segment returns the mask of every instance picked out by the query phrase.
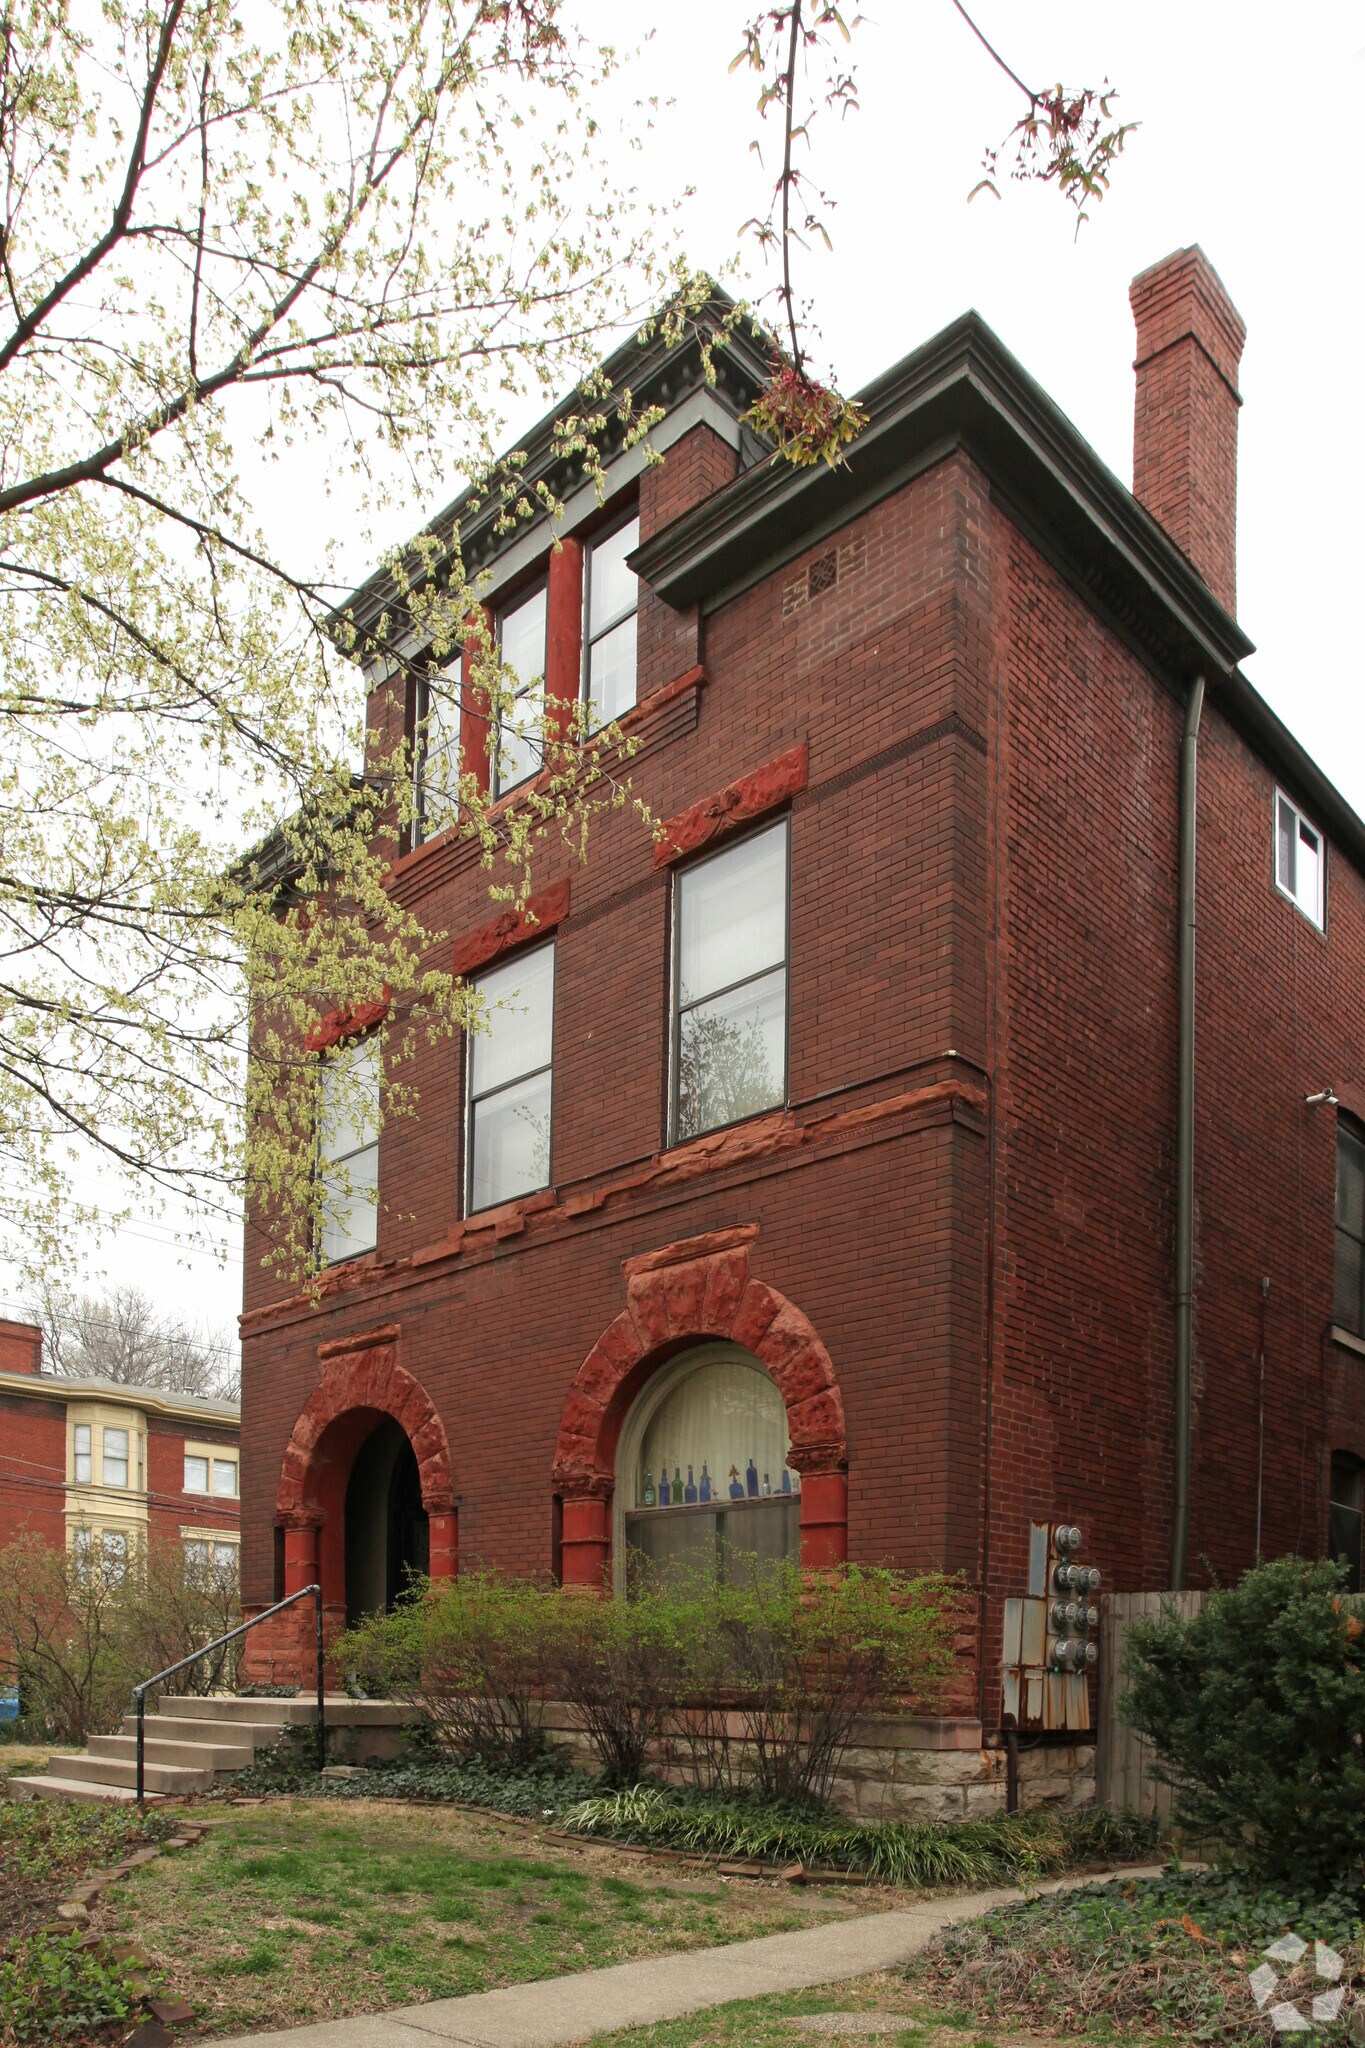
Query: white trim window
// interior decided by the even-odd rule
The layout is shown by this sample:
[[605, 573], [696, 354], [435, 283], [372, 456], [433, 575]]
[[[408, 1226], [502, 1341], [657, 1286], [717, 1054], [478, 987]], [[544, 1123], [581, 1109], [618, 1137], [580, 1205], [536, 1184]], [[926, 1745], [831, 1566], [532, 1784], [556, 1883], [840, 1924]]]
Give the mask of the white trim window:
[[547, 590], [544, 584], [501, 615], [498, 622], [498, 655], [503, 668], [512, 672], [512, 703], [499, 719], [490, 771], [492, 796], [499, 797], [536, 774], [542, 765], [545, 717], [545, 677], [547, 634]]
[[215, 1457], [213, 1461], [213, 1492], [216, 1497], [225, 1498], [236, 1498], [238, 1494], [238, 1465], [234, 1459], [220, 1459]]
[[1281, 791], [1277, 790], [1275, 798], [1275, 878], [1277, 888], [1294, 903], [1319, 930], [1325, 923], [1325, 848], [1322, 835]]
[[461, 663], [458, 659], [453, 665], [419, 680], [413, 747], [413, 846], [419, 845], [457, 823], [461, 764], [460, 745], [460, 708]]
[[240, 1549], [236, 1542], [210, 1537], [193, 1536], [184, 1538], [185, 1560], [188, 1574], [203, 1581], [215, 1579], [236, 1579], [239, 1574]]
[[466, 1204], [470, 1214], [550, 1185], [555, 948], [552, 941], [481, 977], [476, 985], [485, 1007], [483, 1027], [469, 1033]]
[[378, 1141], [380, 1114], [380, 1041], [375, 1035], [329, 1051], [318, 1071], [318, 1175], [321, 1188], [321, 1252], [325, 1263], [332, 1264], [374, 1249], [377, 1243]]
[[637, 696], [637, 619], [640, 580], [626, 567], [626, 558], [639, 544], [639, 517], [635, 515], [588, 548], [586, 564], [586, 613], [584, 691], [588, 706], [590, 726], [594, 730], [618, 720], [635, 705]]
[[130, 1433], [127, 1429], [115, 1428], [105, 1425], [102, 1430], [102, 1454], [101, 1465], [102, 1483], [105, 1487], [125, 1489], [129, 1486], [129, 1443]]
[[73, 1425], [73, 1481], [78, 1484], [91, 1484], [93, 1479], [92, 1424]]
[[782, 1105], [786, 1099], [789, 914], [788, 825], [785, 819], [679, 873], [675, 881], [672, 1064], [672, 1140], [676, 1143]]

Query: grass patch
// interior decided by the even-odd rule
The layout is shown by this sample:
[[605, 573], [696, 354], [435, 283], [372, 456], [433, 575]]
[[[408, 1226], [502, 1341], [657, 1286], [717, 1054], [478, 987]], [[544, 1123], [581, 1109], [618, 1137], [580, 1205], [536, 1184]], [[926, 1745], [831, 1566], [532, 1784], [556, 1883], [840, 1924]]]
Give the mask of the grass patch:
[[[1247, 1982], [1269, 1945], [1286, 1931], [1326, 1943], [1345, 1957], [1346, 2014], [1338, 2023], [1314, 2025], [1311, 2038], [1321, 2044], [1347, 2040], [1350, 2009], [1365, 2000], [1365, 1932], [1349, 1898], [1317, 1900], [1250, 1888], [1221, 1873], [1172, 1871], [1154, 1879], [1122, 1879], [1012, 1904], [942, 1933], [925, 1955], [906, 1966], [911, 1986], [996, 2025], [1048, 2026], [1071, 2035], [1129, 2027], [1149, 2037], [1218, 2044], [1271, 2036], [1270, 2021], [1258, 2011]], [[1311, 1948], [1302, 1967], [1272, 1963], [1280, 1984], [1271, 1998], [1296, 2003], [1307, 2019], [1313, 1995], [1328, 1988], [1315, 1978]]]
[[[286, 1799], [224, 1816], [195, 1848], [150, 1864], [100, 1900], [100, 1927], [136, 1939], [164, 1974], [168, 1994], [189, 1999], [204, 2033], [279, 2027], [424, 2001], [812, 1924], [822, 1916], [818, 1900], [795, 1901], [779, 1887], [717, 1881], [684, 1889], [667, 1874], [594, 1844], [549, 1855], [519, 1837], [512, 1849], [497, 1822], [434, 1807], [371, 1802], [362, 1806]], [[875, 1910], [887, 1902], [874, 1894], [855, 1900], [858, 1910]]]
[[1034, 1878], [1098, 1863], [1137, 1859], [1154, 1851], [1160, 1836], [1155, 1821], [1101, 1809], [1029, 1812], [954, 1824], [893, 1822], [866, 1823], [830, 1814], [691, 1798], [665, 1788], [641, 1787], [583, 1800], [563, 1814], [561, 1824], [571, 1831], [699, 1852], [840, 1869], [871, 1876], [885, 1883], [916, 1888], [975, 1887]]

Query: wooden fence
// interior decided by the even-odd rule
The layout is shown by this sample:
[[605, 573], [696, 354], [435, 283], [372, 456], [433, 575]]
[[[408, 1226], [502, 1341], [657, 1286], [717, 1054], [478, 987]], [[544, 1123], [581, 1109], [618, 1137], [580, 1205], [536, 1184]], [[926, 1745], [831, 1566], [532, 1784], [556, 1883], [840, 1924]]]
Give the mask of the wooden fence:
[[1096, 1766], [1097, 1802], [1167, 1817], [1171, 1807], [1171, 1790], [1151, 1775], [1151, 1747], [1119, 1719], [1118, 1700], [1123, 1688], [1122, 1667], [1127, 1631], [1134, 1621], [1157, 1617], [1167, 1606], [1183, 1617], [1193, 1616], [1203, 1605], [1204, 1595], [1201, 1591], [1110, 1594], [1103, 1598], [1100, 1648]]

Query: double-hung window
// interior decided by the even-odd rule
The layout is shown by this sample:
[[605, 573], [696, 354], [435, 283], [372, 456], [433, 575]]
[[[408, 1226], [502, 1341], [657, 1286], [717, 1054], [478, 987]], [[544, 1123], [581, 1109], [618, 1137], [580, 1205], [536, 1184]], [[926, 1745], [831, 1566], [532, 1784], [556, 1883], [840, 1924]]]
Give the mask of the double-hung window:
[[91, 1424], [76, 1424], [73, 1430], [73, 1481], [79, 1484], [90, 1484], [93, 1478], [92, 1430]]
[[1365, 1506], [1365, 1475], [1360, 1460], [1348, 1453], [1332, 1454], [1330, 1467], [1329, 1556], [1346, 1564], [1348, 1572], [1347, 1590], [1354, 1595], [1362, 1591], [1362, 1510]]
[[183, 1490], [188, 1492], [205, 1493], [209, 1492], [209, 1475], [210, 1459], [206, 1456], [186, 1454], [184, 1458], [184, 1471]]
[[328, 1052], [318, 1073], [318, 1173], [321, 1197], [321, 1254], [329, 1264], [373, 1249], [377, 1241], [378, 1144], [380, 1087], [380, 1043], [374, 1035]]
[[418, 685], [413, 754], [414, 769], [413, 842], [415, 846], [447, 829], [457, 821], [460, 771], [460, 689], [461, 667], [458, 659], [452, 666], [425, 677]]
[[238, 1467], [235, 1460], [225, 1460], [215, 1458], [213, 1462], [213, 1493], [219, 1497], [236, 1498], [238, 1493]]
[[500, 616], [498, 632], [498, 652], [513, 699], [503, 707], [491, 763], [492, 793], [496, 798], [538, 773], [543, 757], [547, 615], [547, 591], [544, 585]]
[[679, 873], [675, 880], [672, 1075], [672, 1139], [680, 1141], [782, 1104], [786, 1095], [788, 912], [788, 827], [786, 819]]
[[118, 1429], [105, 1426], [102, 1431], [102, 1484], [106, 1487], [128, 1488], [129, 1480], [129, 1432], [125, 1429]]
[[471, 1213], [550, 1185], [553, 1015], [555, 947], [552, 941], [481, 977], [477, 985], [485, 1007], [483, 1025], [469, 1033], [466, 1208]]
[[1321, 834], [1282, 792], [1277, 791], [1275, 801], [1275, 883], [1320, 930], [1324, 927], [1324, 848]]
[[591, 726], [595, 729], [619, 719], [636, 701], [638, 578], [626, 567], [626, 557], [639, 545], [639, 516], [634, 517], [591, 546], [587, 555], [586, 652], [584, 686]]
[[1344, 1118], [1338, 1121], [1335, 1223], [1335, 1257], [1333, 1323], [1355, 1336], [1365, 1336], [1365, 1130]]

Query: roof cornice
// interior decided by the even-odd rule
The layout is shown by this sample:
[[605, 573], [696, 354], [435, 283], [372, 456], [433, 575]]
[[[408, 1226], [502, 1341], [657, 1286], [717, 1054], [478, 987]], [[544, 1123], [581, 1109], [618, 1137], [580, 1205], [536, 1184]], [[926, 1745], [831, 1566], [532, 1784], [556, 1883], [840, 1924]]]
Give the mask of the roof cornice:
[[665, 602], [714, 610], [959, 448], [968, 453], [988, 477], [993, 492], [1037, 548], [1162, 680], [1182, 693], [1194, 675], [1203, 673], [1223, 714], [1364, 873], [1365, 823], [1238, 668], [1254, 645], [1176, 545], [976, 312], [968, 312], [858, 393], [868, 421], [840, 467], [797, 469], [779, 456], [769, 457], [662, 530], [633, 554], [631, 564]]
[[[657, 325], [648, 342], [633, 336], [602, 362], [613, 393], [629, 388], [634, 415], [658, 405], [670, 411], [696, 390], [708, 390], [736, 421], [748, 410], [771, 374], [770, 355], [748, 319], [737, 321], [722, 341], [717, 332], [734, 312], [734, 300], [718, 287], [710, 301], [691, 318], [681, 340], [670, 346]], [[465, 574], [474, 575], [528, 528], [508, 534], [501, 526], [503, 507], [496, 491], [477, 494], [471, 486], [446, 505], [421, 532], [446, 542], [458, 525]], [[558, 425], [574, 408], [577, 394], [571, 392], [512, 446], [525, 458], [518, 477], [528, 491], [540, 484], [561, 501], [583, 480], [583, 458], [560, 453]], [[330, 615], [328, 624], [352, 623], [362, 637], [399, 598], [399, 587], [387, 571], [375, 573]], [[608, 463], [621, 447], [626, 433], [614, 396], [591, 403], [606, 416], [598, 451]], [[703, 337], [714, 344], [709, 377], [703, 357]]]
[[95, 1379], [84, 1380], [51, 1373], [35, 1374], [0, 1372], [0, 1393], [21, 1395], [62, 1402], [98, 1402], [113, 1406], [124, 1406], [149, 1414], [237, 1431], [240, 1427], [240, 1404], [189, 1397], [177, 1397], [162, 1390]]

